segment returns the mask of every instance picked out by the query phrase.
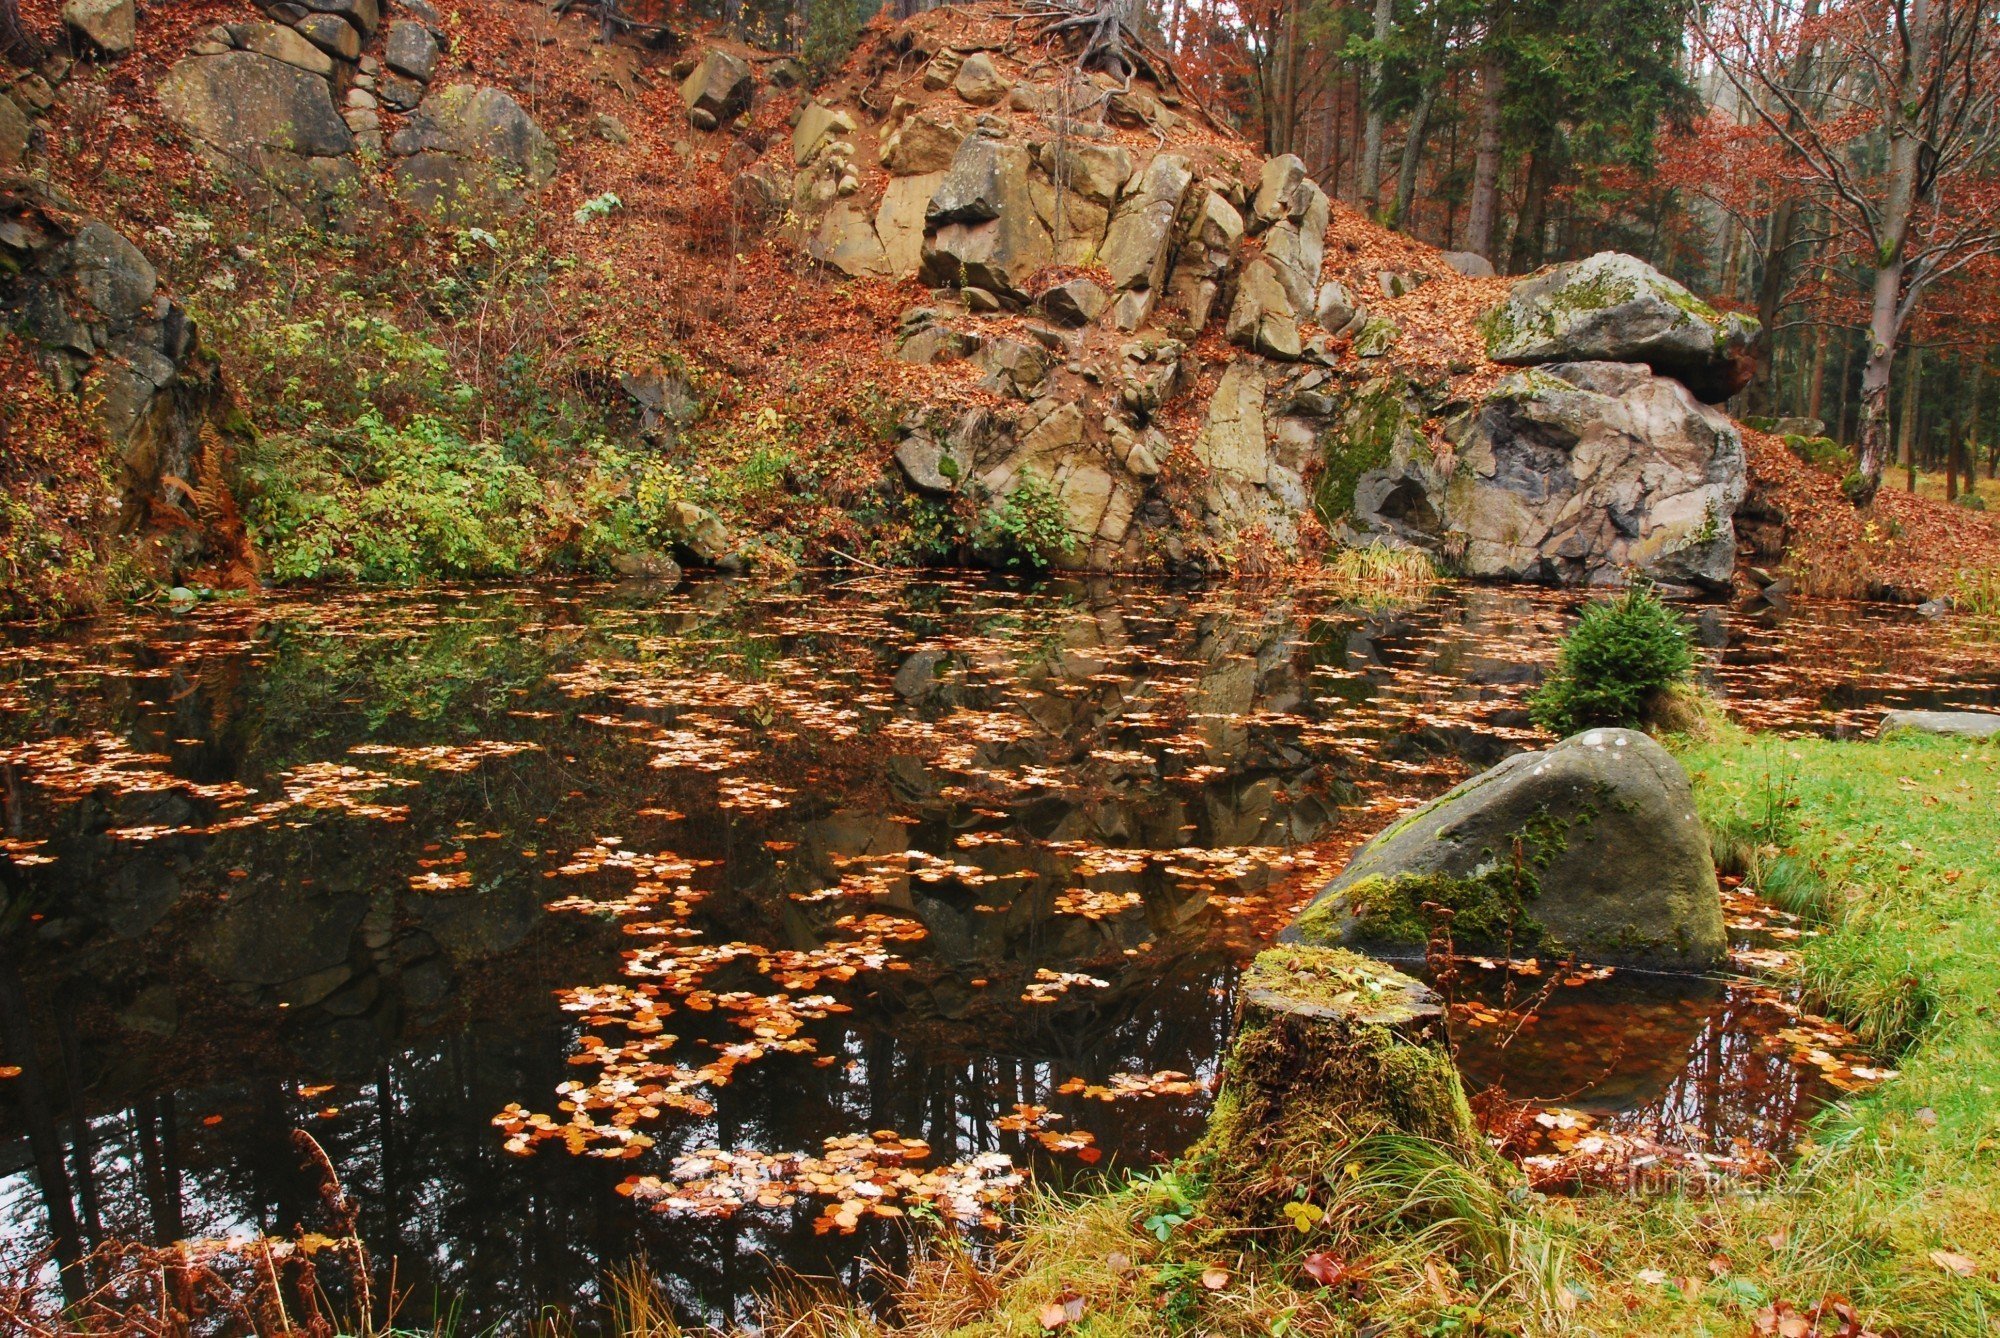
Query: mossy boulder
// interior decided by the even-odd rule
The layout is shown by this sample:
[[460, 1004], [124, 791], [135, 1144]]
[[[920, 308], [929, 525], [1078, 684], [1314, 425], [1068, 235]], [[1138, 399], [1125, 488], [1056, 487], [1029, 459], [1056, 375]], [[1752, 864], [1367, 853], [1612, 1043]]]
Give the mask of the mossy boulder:
[[1206, 1135], [1189, 1159], [1207, 1189], [1205, 1206], [1217, 1219], [1252, 1226], [1283, 1225], [1281, 1205], [1342, 1171], [1343, 1160], [1359, 1145], [1382, 1136], [1418, 1140], [1469, 1168], [1496, 1169], [1471, 1113], [1445, 1037], [1442, 1005], [1425, 985], [1387, 965], [1339, 948], [1292, 945], [1270, 948], [1256, 958], [1240, 983], [1241, 1021]]
[[1282, 942], [1416, 956], [1447, 919], [1456, 949], [1576, 958], [1588, 962], [1695, 971], [1719, 964], [1728, 948], [1707, 836], [1696, 814], [1689, 779], [1674, 758], [1645, 734], [1621, 729], [1594, 729], [1568, 739], [1545, 752], [1520, 754], [1462, 784], [1370, 840], [1281, 937]]
[[1644, 363], [1662, 375], [1680, 380], [1705, 402], [1719, 403], [1747, 384], [1751, 371], [1749, 351], [1761, 328], [1753, 318], [1719, 312], [1684, 287], [1634, 256], [1603, 251], [1584, 260], [1548, 267], [1515, 285], [1506, 300], [1483, 317], [1489, 355], [1497, 362], [1516, 365], [1593, 361]]

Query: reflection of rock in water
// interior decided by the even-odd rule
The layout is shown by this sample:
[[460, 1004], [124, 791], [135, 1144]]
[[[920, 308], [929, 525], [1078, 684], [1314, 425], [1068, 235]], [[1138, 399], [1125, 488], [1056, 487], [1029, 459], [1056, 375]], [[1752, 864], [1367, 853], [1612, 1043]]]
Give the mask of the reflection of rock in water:
[[[1455, 1028], [1458, 1057], [1470, 1093], [1496, 1089], [1510, 1099], [1608, 1114], [1658, 1104], [1685, 1069], [1724, 1012], [1727, 991], [1720, 982], [1704, 978], [1650, 978], [1621, 972], [1609, 979], [1553, 988], [1523, 1023], [1517, 1013], [1503, 1011], [1500, 1023]], [[1472, 996], [1499, 1008], [1502, 986], [1475, 970], [1468, 978], [1482, 987]], [[1518, 983], [1514, 1007], [1544, 984], [1536, 977]]]

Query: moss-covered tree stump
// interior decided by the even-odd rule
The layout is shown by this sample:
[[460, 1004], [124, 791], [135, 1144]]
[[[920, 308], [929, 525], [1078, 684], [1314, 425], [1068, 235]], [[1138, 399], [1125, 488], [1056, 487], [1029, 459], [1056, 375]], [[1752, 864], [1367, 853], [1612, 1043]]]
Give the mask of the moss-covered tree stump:
[[1282, 1225], [1281, 1206], [1299, 1196], [1313, 1197], [1328, 1177], [1340, 1177], [1355, 1149], [1379, 1134], [1420, 1140], [1467, 1167], [1486, 1168], [1492, 1159], [1473, 1119], [1443, 1032], [1444, 1009], [1426, 985], [1380, 962], [1337, 947], [1279, 946], [1259, 954], [1242, 980], [1239, 1033], [1227, 1062], [1221, 1096], [1193, 1160], [1208, 1186], [1207, 1208], [1217, 1219], [1252, 1226]]

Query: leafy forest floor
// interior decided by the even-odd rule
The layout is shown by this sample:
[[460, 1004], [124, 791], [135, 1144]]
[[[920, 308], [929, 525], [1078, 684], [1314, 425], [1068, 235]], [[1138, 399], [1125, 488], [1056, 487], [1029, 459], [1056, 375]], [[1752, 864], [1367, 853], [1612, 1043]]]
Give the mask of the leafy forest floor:
[[[558, 177], [526, 212], [489, 232], [438, 228], [385, 190], [357, 203], [339, 234], [274, 228], [189, 151], [154, 94], [167, 69], [213, 24], [255, 17], [253, 0], [188, 0], [148, 8], [140, 48], [115, 66], [88, 66], [48, 115], [50, 181], [142, 245], [221, 359], [255, 436], [239, 453], [241, 501], [269, 583], [341, 579], [391, 583], [609, 569], [617, 557], [669, 541], [673, 508], [687, 501], [717, 512], [766, 571], [809, 562], [914, 567], [953, 559], [965, 519], [879, 489], [902, 415], [914, 406], [981, 403], [978, 371], [966, 363], [916, 366], [889, 356], [897, 315], [928, 298], [918, 283], [847, 279], [809, 264], [781, 231], [743, 216], [731, 189], [751, 169], [790, 172], [789, 100], [764, 99], [739, 127], [738, 142], [690, 133], [664, 56], [599, 42], [593, 18], [498, 0], [459, 0], [450, 24], [451, 76], [511, 88], [563, 147]], [[1837, 471], [1806, 464], [1775, 439], [1750, 433], [1753, 479], [1788, 517], [1791, 570], [1805, 594], [1922, 598], [1951, 593], [1968, 575], [2000, 573], [2000, 535], [1994, 517], [1887, 490], [1869, 514], [1840, 499]], [[0, 522], [0, 563], [22, 575], [15, 614], [80, 612], [108, 599], [157, 595], [163, 577], [100, 551], [86, 519], [105, 487], [103, 463], [40, 402], [22, 402], [17, 419], [47, 427], [6, 452], [34, 469], [0, 463], [0, 488], [18, 473], [38, 481], [21, 514]], [[1505, 371], [1486, 359], [1476, 320], [1505, 292], [1506, 280], [1462, 277], [1432, 248], [1336, 203], [1328, 236], [1328, 272], [1365, 292], [1385, 270], [1428, 277], [1417, 289], [1369, 305], [1402, 326], [1402, 371], [1472, 394]], [[619, 377], [665, 367], [694, 386], [703, 414], [669, 454], [636, 445]], [[817, 94], [837, 101], [864, 82], [863, 56], [827, 63]], [[57, 25], [57, 0], [22, 0], [23, 14], [42, 31]], [[180, 573], [187, 584], [224, 584], [220, 571]], [[986, 22], [978, 11], [951, 9], [951, 22]], [[58, 550], [61, 573], [32, 570]], [[0, 363], [21, 352], [0, 335]], [[693, 24], [689, 43], [718, 42]]]
[[1880, 742], [1790, 739], [1734, 733], [1681, 747], [1722, 866], [1742, 872], [1767, 897], [1821, 927], [1802, 955], [1809, 999], [1868, 1039], [1901, 1077], [1822, 1114], [1798, 1162], [1766, 1181], [1549, 1197], [1425, 1169], [1360, 1170], [1379, 1215], [1357, 1228], [1226, 1230], [1201, 1214], [1199, 1180], [1177, 1168], [1083, 1199], [1046, 1198], [1029, 1208], [1023, 1234], [990, 1269], [947, 1243], [907, 1281], [895, 1322], [878, 1321], [830, 1295], [795, 1289], [776, 1304], [791, 1333], [944, 1335], [1397, 1334], [1989, 1335], [2000, 1320], [2000, 961], [2000, 858], [1991, 821], [2000, 792], [2000, 749], [1912, 737]]

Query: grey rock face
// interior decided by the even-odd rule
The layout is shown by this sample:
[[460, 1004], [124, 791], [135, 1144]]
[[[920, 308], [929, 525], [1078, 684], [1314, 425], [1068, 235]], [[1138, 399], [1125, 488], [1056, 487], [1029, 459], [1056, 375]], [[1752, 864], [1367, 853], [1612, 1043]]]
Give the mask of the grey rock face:
[[2000, 713], [1966, 711], [1898, 710], [1887, 712], [1878, 728], [1878, 736], [1886, 737], [1899, 733], [1914, 733], [1972, 740], [1988, 740], [2000, 738]]
[[1747, 488], [1741, 437], [1729, 419], [1697, 402], [1683, 385], [1631, 364], [1579, 362], [1509, 375], [1479, 405], [1445, 426], [1454, 451], [1444, 464], [1412, 434], [1393, 444], [1386, 463], [1359, 476], [1352, 523], [1361, 533], [1411, 544], [1456, 562], [1469, 575], [1569, 585], [1617, 583], [1634, 571], [1659, 580], [1713, 589], [1727, 587], [1735, 561], [1733, 515]]
[[0, 172], [11, 170], [21, 162], [32, 136], [32, 123], [11, 98], [0, 93]]
[[384, 61], [388, 68], [420, 82], [428, 83], [433, 76], [440, 53], [437, 41], [423, 24], [413, 20], [397, 20], [390, 25], [384, 51]]
[[283, 62], [325, 79], [331, 75], [334, 67], [330, 56], [291, 27], [273, 23], [254, 22], [228, 25], [233, 46]]
[[472, 221], [514, 213], [524, 204], [524, 194], [546, 185], [556, 172], [556, 148], [513, 97], [497, 89], [458, 85], [433, 92], [391, 141], [390, 150], [402, 158], [394, 170], [399, 185], [416, 206], [450, 217]]
[[731, 53], [711, 49], [681, 85], [681, 96], [688, 109], [689, 121], [698, 130], [713, 130], [733, 120], [749, 108], [755, 89], [754, 77], [748, 64]]
[[379, 0], [298, 0], [306, 10], [334, 15], [343, 19], [356, 29], [364, 41], [372, 37], [380, 26], [381, 12]]
[[336, 112], [326, 80], [296, 66], [250, 51], [234, 51], [219, 55], [193, 57], [177, 63], [162, 82], [157, 93], [167, 113], [203, 143], [250, 163], [265, 149], [304, 158], [333, 157], [351, 152], [353, 137]]
[[1683, 382], [1706, 402], [1720, 402], [1748, 382], [1748, 350], [1760, 330], [1754, 319], [1719, 312], [1644, 262], [1622, 253], [1604, 252], [1580, 261], [1551, 267], [1516, 284], [1506, 300], [1485, 317], [1488, 351], [1495, 361], [1517, 365], [1597, 361], [1640, 362]]
[[308, 14], [293, 25], [302, 36], [329, 55], [345, 61], [355, 61], [360, 57], [361, 39], [356, 29], [344, 19], [332, 14]]
[[1452, 907], [1454, 944], [1470, 948], [1503, 946], [1511, 924], [1515, 953], [1549, 958], [1573, 955], [1590, 962], [1702, 971], [1723, 959], [1727, 946], [1713, 862], [1686, 774], [1672, 756], [1646, 735], [1626, 729], [1585, 731], [1542, 753], [1520, 754], [1466, 782], [1371, 840], [1285, 934], [1290, 941], [1422, 953], [1428, 928], [1424, 900]]
[[115, 56], [131, 52], [136, 42], [136, 17], [134, 0], [67, 0], [60, 13], [66, 26], [104, 53]]
[[1109, 295], [1096, 283], [1086, 278], [1077, 278], [1055, 285], [1041, 293], [1036, 300], [1039, 307], [1050, 319], [1066, 326], [1077, 327], [1087, 325], [1097, 320], [1110, 302]]

